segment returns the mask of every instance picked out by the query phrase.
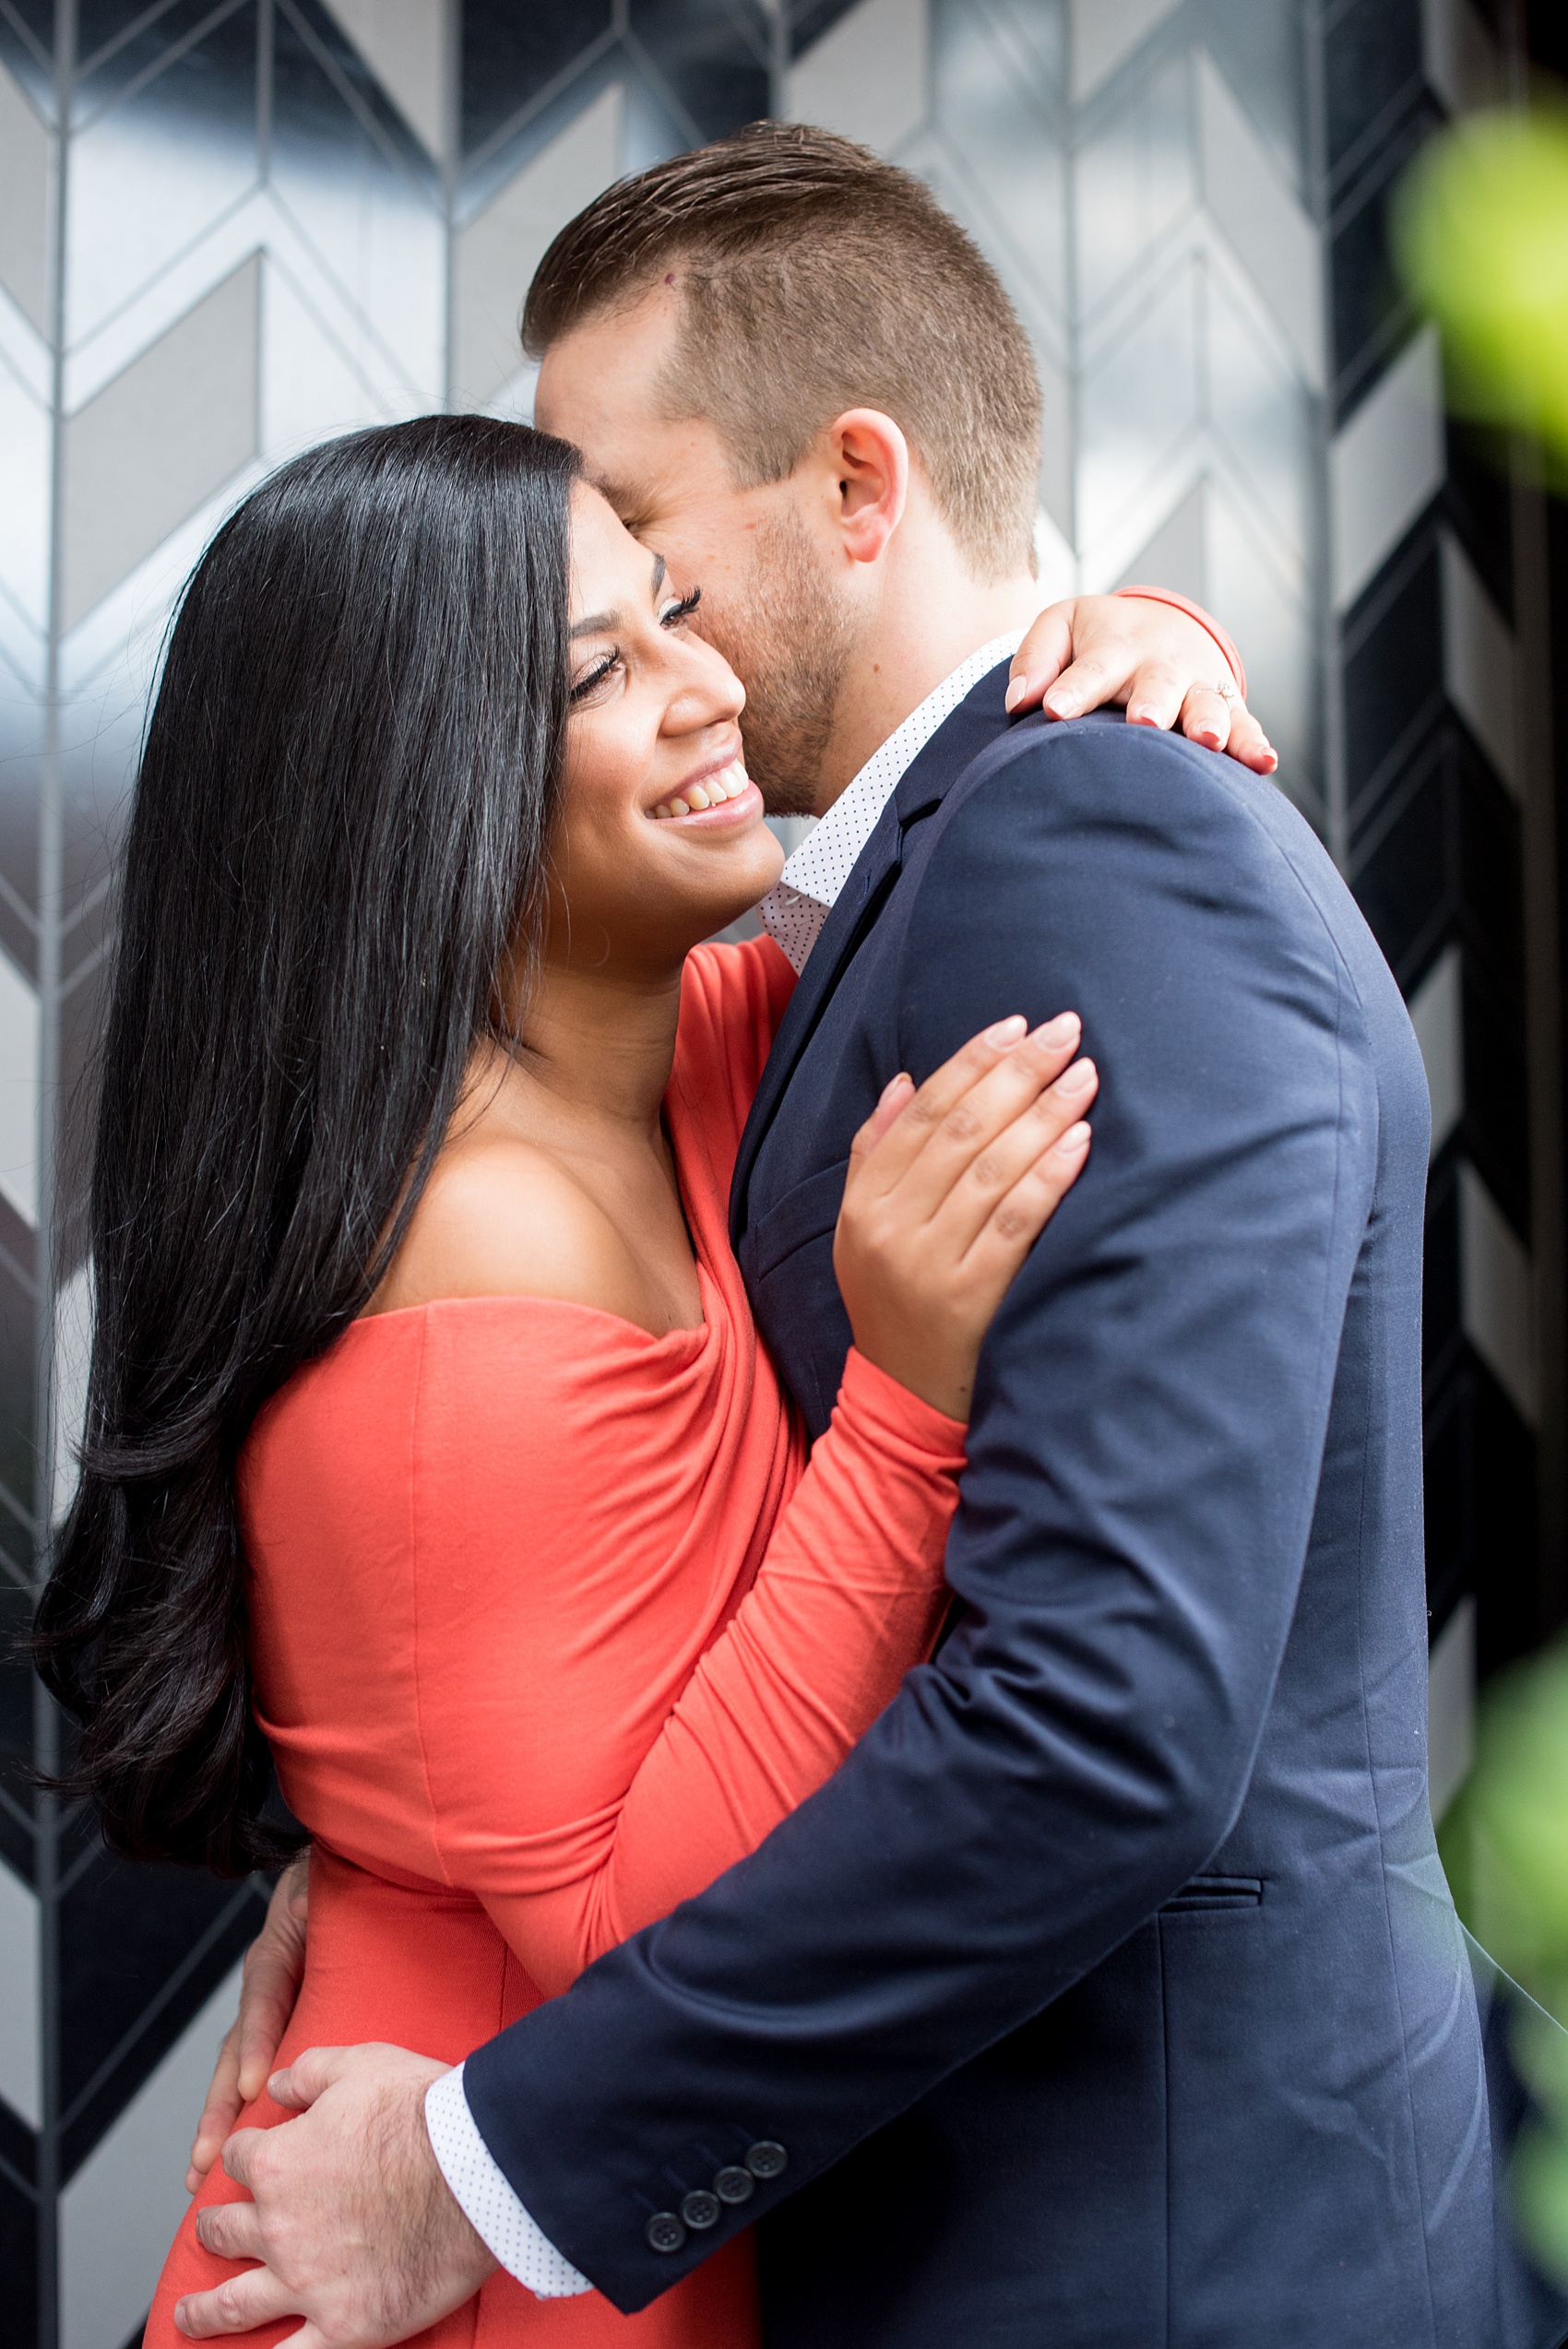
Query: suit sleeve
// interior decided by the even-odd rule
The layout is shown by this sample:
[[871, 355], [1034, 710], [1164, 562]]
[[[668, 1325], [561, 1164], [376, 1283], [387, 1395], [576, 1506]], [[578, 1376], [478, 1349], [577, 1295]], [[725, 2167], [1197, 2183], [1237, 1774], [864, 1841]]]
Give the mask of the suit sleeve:
[[948, 796], [909, 919], [898, 980], [899, 1056], [918, 1077], [997, 1014], [1079, 1009], [1102, 1075], [1090, 1161], [1005, 1300], [983, 1352], [947, 1574], [968, 1610], [829, 1783], [717, 1885], [593, 1967], [570, 1993], [469, 2058], [469, 2106], [496, 2159], [551, 2238], [624, 2310], [640, 2307], [729, 2233], [731, 2219], [667, 2257], [644, 2243], [644, 2220], [750, 2133], [785, 2147], [789, 2166], [760, 2189], [747, 2218], [814, 2176], [1105, 1958], [1218, 1848], [1241, 1803], [1289, 1625], [1309, 1537], [1341, 1323], [1376, 1169], [1376, 1097], [1355, 991], [1290, 855], [1213, 760], [1160, 734], [1090, 725], [1034, 733]]

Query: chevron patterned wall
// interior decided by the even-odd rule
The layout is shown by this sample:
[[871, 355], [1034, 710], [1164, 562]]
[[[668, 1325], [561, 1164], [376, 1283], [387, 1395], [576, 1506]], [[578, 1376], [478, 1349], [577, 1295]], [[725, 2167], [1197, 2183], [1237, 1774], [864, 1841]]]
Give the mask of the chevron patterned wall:
[[[1543, 772], [1515, 632], [1517, 600], [1541, 589], [1515, 537], [1540, 523], [1463, 433], [1444, 427], [1441, 359], [1431, 330], [1416, 331], [1393, 285], [1385, 258], [1386, 208], [1398, 172], [1435, 124], [1505, 95], [1505, 62], [1486, 24], [1466, 6], [1396, 8], [1345, 0], [1324, 13], [1321, 176], [1331, 256], [1330, 658], [1339, 672], [1340, 852], [1353, 887], [1405, 991], [1427, 1063], [1433, 1113], [1425, 1302], [1428, 1568], [1432, 1641], [1434, 1806], [1460, 1782], [1469, 1762], [1469, 1695], [1477, 1678], [1532, 1645], [1554, 1607], [1538, 1561], [1562, 1544], [1551, 1480], [1538, 1480], [1538, 1435], [1553, 1471], [1561, 1453], [1560, 1084], [1556, 967], [1531, 981], [1532, 949], [1555, 955], [1550, 772]], [[1526, 888], [1532, 863], [1545, 886], [1544, 904]]]
[[[19, 1631], [50, 1526], [67, 1500], [90, 1306], [75, 1213], [81, 1152], [72, 1107], [90, 1050], [113, 930], [115, 835], [170, 599], [215, 523], [267, 466], [326, 433], [446, 404], [529, 412], [516, 315], [533, 265], [558, 227], [610, 179], [771, 111], [837, 126], [920, 171], [995, 259], [1034, 336], [1048, 396], [1037, 535], [1043, 578], [1064, 590], [1150, 576], [1204, 598], [1240, 635], [1288, 788], [1347, 869], [1411, 1001], [1435, 1102], [1429, 1333], [1435, 1756], [1442, 1797], [1464, 1775], [1474, 1673], [1536, 1633], [1536, 1430], [1556, 1406], [1540, 1375], [1540, 1098], [1527, 1085], [1524, 902], [1531, 785], [1517, 679], [1509, 496], [1443, 424], [1437, 352], [1400, 308], [1384, 257], [1384, 199], [1403, 160], [1434, 125], [1500, 85], [1497, 47], [1464, 0], [0, 0], [0, 1620]], [[180, 2208], [184, 2149], [265, 1891], [112, 1861], [85, 1819], [30, 1795], [15, 1766], [55, 1753], [58, 1728], [18, 1663], [2, 1662], [0, 1688], [0, 2349], [120, 2349], [135, 2336]]]

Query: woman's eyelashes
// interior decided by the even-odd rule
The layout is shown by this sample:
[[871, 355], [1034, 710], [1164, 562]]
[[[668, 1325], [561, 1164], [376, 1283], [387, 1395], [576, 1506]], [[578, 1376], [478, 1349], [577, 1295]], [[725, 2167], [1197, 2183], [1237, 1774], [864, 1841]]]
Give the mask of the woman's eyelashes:
[[702, 591], [700, 586], [695, 586], [685, 597], [668, 602], [659, 613], [660, 625], [668, 627], [678, 625], [695, 613], [700, 603]]
[[[582, 677], [573, 682], [569, 692], [569, 702], [575, 706], [587, 698], [624, 665], [624, 657], [620, 647], [613, 647], [600, 656]], [[658, 623], [662, 629], [673, 629], [684, 623], [697, 609], [701, 599], [701, 587], [696, 586], [684, 597], [669, 600], [658, 612]]]
[[607, 681], [620, 664], [619, 651], [612, 651], [602, 656], [579, 678], [573, 682], [569, 691], [569, 703], [574, 706], [585, 700], [599, 687]]

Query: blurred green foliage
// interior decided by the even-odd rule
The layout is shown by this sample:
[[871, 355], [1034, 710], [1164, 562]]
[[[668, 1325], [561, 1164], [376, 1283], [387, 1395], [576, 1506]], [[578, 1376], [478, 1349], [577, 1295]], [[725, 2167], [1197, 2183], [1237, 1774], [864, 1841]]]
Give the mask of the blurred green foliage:
[[[1475, 1767], [1460, 1797], [1442, 1821], [1440, 1844], [1460, 1912], [1483, 1947], [1560, 2023], [1568, 2024], [1568, 1651], [1559, 1648], [1502, 1677], [1489, 1688], [1480, 1710]], [[1521, 2139], [1513, 2173], [1519, 2219], [1542, 2268], [1568, 2285], [1568, 2038], [1527, 2012], [1519, 2020], [1515, 2058], [1542, 2117]]]
[[1554, 102], [1526, 112], [1487, 112], [1472, 117], [1428, 143], [1407, 176], [1394, 217], [1395, 255], [1408, 288], [1443, 332], [1451, 405], [1460, 413], [1538, 439], [1554, 486], [1568, 487], [1568, 108]]
[[[1426, 145], [1404, 181], [1394, 218], [1394, 255], [1408, 291], [1443, 333], [1449, 406], [1461, 414], [1538, 443], [1549, 484], [1568, 490], [1568, 107], [1554, 100], [1528, 111], [1480, 113]], [[1557, 2022], [1568, 2026], [1568, 1650], [1558, 1649], [1506, 1676], [1490, 1689], [1480, 1712], [1475, 1770], [1441, 1825], [1440, 1846], [1460, 1912], [1479, 1940]], [[1568, 2041], [1539, 2015], [1522, 2015], [1515, 2056], [1540, 2115], [1520, 2144], [1513, 2171], [1518, 2215], [1542, 2268], [1568, 2285]]]

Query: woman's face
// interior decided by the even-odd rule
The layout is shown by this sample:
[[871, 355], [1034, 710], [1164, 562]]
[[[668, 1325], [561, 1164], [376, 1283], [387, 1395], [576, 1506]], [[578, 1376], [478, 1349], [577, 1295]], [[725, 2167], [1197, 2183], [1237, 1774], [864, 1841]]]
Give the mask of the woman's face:
[[744, 773], [739, 724], [744, 691], [724, 659], [690, 627], [691, 601], [678, 601], [666, 584], [663, 562], [630, 536], [600, 494], [580, 484], [573, 495], [571, 560], [571, 704], [563, 811], [553, 848], [553, 873], [546, 955], [554, 963], [607, 971], [663, 967], [758, 901], [778, 876], [783, 852], [765, 824], [762, 796]]

